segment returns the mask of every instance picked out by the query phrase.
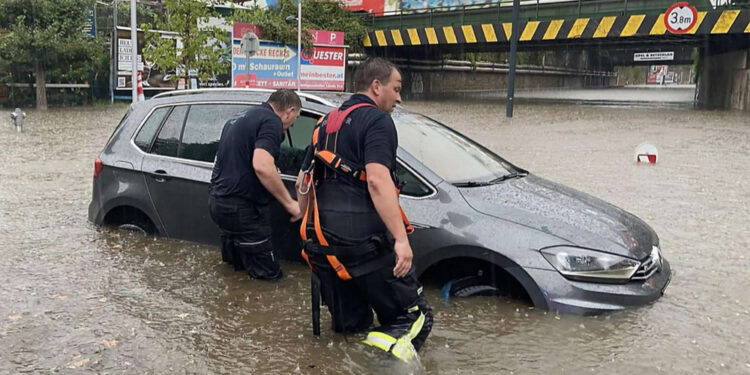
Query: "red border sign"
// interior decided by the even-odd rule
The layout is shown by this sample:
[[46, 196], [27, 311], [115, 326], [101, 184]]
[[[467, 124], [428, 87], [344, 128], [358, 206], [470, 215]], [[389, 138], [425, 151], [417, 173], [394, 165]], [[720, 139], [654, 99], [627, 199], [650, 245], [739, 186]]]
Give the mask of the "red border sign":
[[[692, 6], [690, 6], [688, 2], [678, 2], [669, 7], [664, 14], [664, 23], [668, 31], [674, 34], [683, 34], [689, 32], [694, 27], [697, 22], [698, 14], [696, 8]], [[680, 17], [677, 13], [672, 13], [678, 8], [687, 8], [692, 14], [692, 20], [690, 24], [686, 27], [682, 29], [676, 29], [671, 26], [669, 21], [670, 15], [673, 15], [675, 18]], [[677, 23], [677, 20], [673, 21]]]

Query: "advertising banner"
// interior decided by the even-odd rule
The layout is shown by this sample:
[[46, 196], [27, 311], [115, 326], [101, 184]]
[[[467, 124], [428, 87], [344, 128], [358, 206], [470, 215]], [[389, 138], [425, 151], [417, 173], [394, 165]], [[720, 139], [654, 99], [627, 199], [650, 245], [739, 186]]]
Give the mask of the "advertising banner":
[[313, 51], [310, 52], [304, 51], [301, 57], [301, 84], [303, 90], [325, 90], [344, 91], [344, 82], [345, 52], [345, 48], [327, 47], [314, 47]]
[[[243, 87], [277, 89], [281, 88], [296, 89], [298, 69], [297, 64], [297, 47], [268, 41], [260, 41], [260, 49], [256, 55], [252, 56], [247, 64], [245, 55], [240, 46], [240, 41], [244, 33], [250, 31], [257, 33], [261, 30], [253, 29], [254, 25], [246, 24], [235, 24], [234, 29], [232, 55], [232, 87]], [[299, 71], [302, 90], [323, 90], [340, 91], [344, 90], [344, 81], [346, 61], [346, 47], [344, 43], [344, 33], [336, 31], [310, 30], [314, 43], [313, 51], [304, 51], [300, 57], [301, 65]]]
[[645, 61], [667, 61], [674, 60], [674, 51], [661, 51], [659, 52], [640, 52], [634, 53], [634, 62]]
[[648, 71], [647, 83], [652, 84], [661, 84], [665, 83], [665, 78], [668, 72], [668, 65], [651, 65]]
[[377, 13], [382, 13], [385, 8], [385, 0], [343, 0], [343, 6], [352, 11], [358, 12]]
[[[291, 89], [296, 88], [296, 79], [297, 65], [296, 50], [292, 47], [277, 43], [261, 41], [258, 53], [250, 59], [246, 67], [246, 58], [241, 49], [239, 40], [235, 38], [232, 50], [233, 54], [232, 72], [233, 76], [233, 87], [265, 88], [274, 89], [286, 88]], [[249, 77], [247, 73], [249, 68]]]
[[[142, 72], [142, 83], [144, 91], [172, 90], [176, 88], [177, 81], [171, 79], [177, 74], [184, 73], [177, 69], [171, 68], [164, 71], [154, 66], [153, 62], [143, 59], [143, 50], [145, 46], [145, 36], [142, 30], [138, 30], [137, 69]], [[132, 48], [130, 36], [130, 28], [118, 27], [114, 53], [115, 69], [117, 76], [114, 89], [127, 91], [131, 90]], [[231, 67], [228, 52], [225, 60], [226, 68], [206, 81], [197, 82], [199, 87], [231, 87]], [[182, 46], [181, 40], [177, 34], [172, 32], [153, 30], [162, 38], [171, 40], [175, 46], [175, 50], [180, 50]]]

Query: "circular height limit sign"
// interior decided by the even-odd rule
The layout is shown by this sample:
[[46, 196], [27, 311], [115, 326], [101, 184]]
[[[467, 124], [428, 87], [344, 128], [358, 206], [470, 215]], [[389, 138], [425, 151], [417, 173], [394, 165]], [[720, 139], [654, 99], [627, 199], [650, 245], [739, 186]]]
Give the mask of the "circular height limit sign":
[[696, 8], [690, 5], [686, 2], [678, 2], [669, 7], [665, 13], [664, 20], [667, 30], [674, 34], [682, 34], [691, 30], [696, 24], [698, 16]]

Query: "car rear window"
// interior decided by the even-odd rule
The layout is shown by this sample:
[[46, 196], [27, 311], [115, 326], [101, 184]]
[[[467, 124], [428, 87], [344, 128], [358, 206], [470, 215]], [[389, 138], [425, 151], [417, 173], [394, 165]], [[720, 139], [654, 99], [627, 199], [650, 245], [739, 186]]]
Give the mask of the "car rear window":
[[171, 108], [172, 107], [161, 107], [154, 110], [143, 125], [140, 130], [134, 141], [139, 148], [145, 152], [148, 152], [148, 149], [151, 144], [152, 140], [163, 120]]

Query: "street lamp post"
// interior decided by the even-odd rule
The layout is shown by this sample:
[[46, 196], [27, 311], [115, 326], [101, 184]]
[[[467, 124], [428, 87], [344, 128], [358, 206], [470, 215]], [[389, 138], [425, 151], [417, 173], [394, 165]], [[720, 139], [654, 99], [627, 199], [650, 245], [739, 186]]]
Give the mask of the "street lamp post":
[[[301, 68], [301, 54], [302, 50], [301, 39], [301, 17], [302, 13], [301, 0], [297, 0], [298, 4], [298, 11], [296, 19], [297, 23], [297, 59], [297, 92], [301, 91], [301, 74], [300, 76]], [[289, 16], [284, 20], [288, 23], [291, 23], [295, 21], [295, 16]]]
[[301, 74], [300, 76], [301, 68], [301, 54], [302, 50], [301, 41], [301, 21], [302, 9], [301, 4], [302, 0], [297, 0], [298, 4], [297, 25], [298, 25], [297, 29], [298, 33], [297, 44], [297, 91], [300, 92], [301, 90]]
[[137, 39], [136, 6], [136, 0], [131, 0], [131, 46], [132, 52], [131, 85], [132, 89], [131, 93], [132, 97], [132, 102], [134, 103], [138, 101], [137, 74], [138, 63], [137, 58]]

